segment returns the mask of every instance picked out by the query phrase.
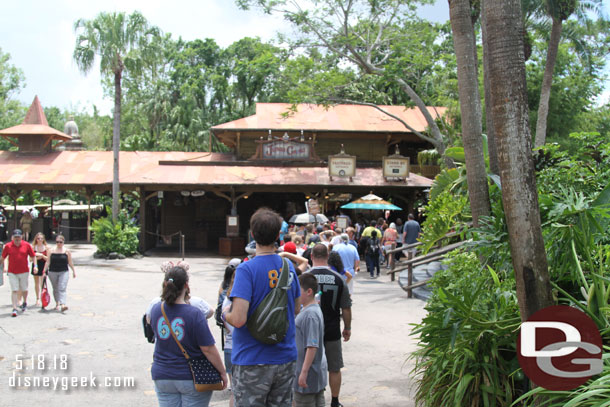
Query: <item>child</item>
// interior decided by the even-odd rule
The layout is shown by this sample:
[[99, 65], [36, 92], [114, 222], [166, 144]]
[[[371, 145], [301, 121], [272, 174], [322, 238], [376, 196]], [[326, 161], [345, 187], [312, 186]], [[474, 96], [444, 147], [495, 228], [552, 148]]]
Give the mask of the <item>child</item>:
[[324, 389], [327, 384], [327, 363], [324, 348], [324, 325], [322, 312], [315, 298], [318, 288], [317, 278], [308, 272], [298, 276], [301, 287], [301, 300], [303, 307], [296, 319], [296, 342], [298, 354], [296, 368], [296, 379], [293, 384], [295, 407], [306, 406], [313, 406], [318, 407], [325, 406]]

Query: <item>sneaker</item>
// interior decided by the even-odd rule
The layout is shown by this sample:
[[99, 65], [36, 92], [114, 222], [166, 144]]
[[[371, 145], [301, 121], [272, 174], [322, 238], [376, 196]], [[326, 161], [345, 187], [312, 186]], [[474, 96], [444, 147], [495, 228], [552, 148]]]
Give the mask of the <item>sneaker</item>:
[[21, 306], [22, 313], [23, 312], [25, 312], [27, 308], [27, 303], [25, 302], [23, 302]]
[[12, 313], [12, 317], [17, 317], [17, 309], [13, 309]]

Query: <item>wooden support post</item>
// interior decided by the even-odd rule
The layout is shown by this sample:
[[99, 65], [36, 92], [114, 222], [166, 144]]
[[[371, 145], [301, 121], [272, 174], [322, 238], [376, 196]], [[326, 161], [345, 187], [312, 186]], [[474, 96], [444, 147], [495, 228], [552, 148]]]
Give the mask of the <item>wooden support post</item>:
[[92, 193], [91, 189], [87, 188], [86, 187], [85, 192], [87, 199], [88, 204], [87, 215], [87, 242], [90, 243], [91, 241], [91, 228], [90, 230], [91, 224], [91, 203]]
[[[388, 265], [389, 263], [390, 270], [394, 270], [395, 266], [395, 255], [393, 251], [390, 251], [389, 256]], [[394, 241], [391, 246], [391, 250], [392, 250], [396, 248], [396, 244]], [[391, 276], [391, 281], [395, 281], [395, 273], [392, 273]]]
[[180, 236], [181, 242], [181, 246], [182, 260], [186, 259], [185, 258], [185, 236], [181, 231]]
[[[413, 276], [413, 264], [409, 262], [408, 269], [408, 287], [412, 286]], [[412, 290], [409, 288], [407, 292], [408, 298], [412, 298]], [[408, 253], [408, 260], [410, 260], [413, 258], [413, 254], [410, 250]]]
[[[143, 255], [147, 248], [147, 243], [146, 226], [147, 222], [146, 215], [146, 208], [147, 200], [146, 191], [142, 187], [138, 187], [137, 189], [139, 193], [139, 226], [140, 230], [139, 249]], [[156, 195], [156, 192], [152, 194]]]

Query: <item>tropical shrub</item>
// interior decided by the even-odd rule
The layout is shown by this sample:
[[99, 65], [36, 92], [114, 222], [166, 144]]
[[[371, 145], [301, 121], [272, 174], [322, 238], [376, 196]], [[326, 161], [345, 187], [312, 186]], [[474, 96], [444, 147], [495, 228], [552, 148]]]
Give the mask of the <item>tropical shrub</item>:
[[524, 377], [519, 367], [516, 355], [516, 338], [520, 323], [514, 278], [501, 278], [490, 268], [486, 269], [480, 265], [478, 258], [474, 252], [453, 252], [444, 263], [450, 267], [446, 270], [437, 272], [431, 283], [433, 294], [426, 307], [428, 314], [411, 334], [419, 336], [419, 348], [412, 356], [415, 360], [414, 373], [419, 381], [416, 396], [418, 405], [427, 406], [500, 406], [509, 404], [518, 397], [517, 390], [524, 382]]
[[434, 247], [446, 234], [452, 230], [457, 230], [461, 231], [465, 224], [471, 219], [469, 202], [467, 197], [463, 195], [454, 195], [450, 193], [444, 193], [433, 199], [425, 209], [426, 219], [422, 226], [423, 232], [419, 239], [423, 243], [422, 252], [426, 253]]
[[121, 212], [115, 224], [110, 217], [101, 218], [94, 221], [91, 227], [94, 233], [93, 242], [97, 247], [99, 253], [106, 254], [114, 252], [128, 256], [137, 253], [139, 242], [138, 236], [139, 228], [130, 224], [125, 213]]

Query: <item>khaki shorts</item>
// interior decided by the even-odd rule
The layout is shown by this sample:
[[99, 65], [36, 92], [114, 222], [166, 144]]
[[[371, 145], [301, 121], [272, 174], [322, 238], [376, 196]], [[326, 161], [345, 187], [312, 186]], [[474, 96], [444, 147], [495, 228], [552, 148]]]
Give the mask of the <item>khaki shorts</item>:
[[28, 281], [29, 273], [24, 273], [16, 274], [12, 273], [8, 273], [9, 280], [12, 291], [28, 291]]
[[328, 372], [339, 372], [344, 366], [342, 355], [342, 350], [341, 339], [334, 341], [325, 341], [324, 344], [325, 352], [327, 360], [328, 368]]

